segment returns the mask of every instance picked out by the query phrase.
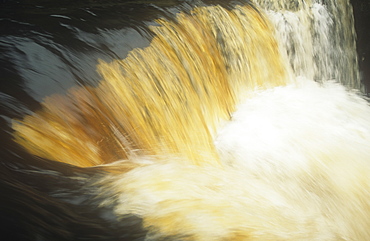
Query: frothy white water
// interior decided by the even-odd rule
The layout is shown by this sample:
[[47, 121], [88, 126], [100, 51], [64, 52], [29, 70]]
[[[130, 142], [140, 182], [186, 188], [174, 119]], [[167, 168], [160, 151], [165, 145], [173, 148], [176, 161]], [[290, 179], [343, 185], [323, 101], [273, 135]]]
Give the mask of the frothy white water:
[[[148, 162], [128, 172], [109, 175], [100, 180], [102, 187], [100, 195], [110, 196], [103, 205], [115, 204], [115, 213], [123, 216], [133, 214], [142, 217], [149, 232], [146, 240], [161, 240], [166, 237], [174, 237], [187, 240], [330, 240], [370, 240], [370, 191], [370, 108], [367, 101], [344, 87], [361, 89], [356, 60], [352, 13], [348, 1], [335, 2], [307, 1], [256, 1], [275, 26], [280, 49], [285, 53], [295, 79], [294, 83], [262, 90], [255, 89], [246, 99], [241, 98], [231, 119], [218, 129], [214, 142], [221, 166], [209, 164], [215, 162], [207, 157], [206, 165], [192, 165], [190, 161], [178, 161], [184, 157], [165, 156], [141, 157]], [[339, 80], [343, 85], [336, 83], [330, 79]], [[262, 72], [267, 65], [260, 65]], [[238, 55], [239, 51], [227, 51]], [[134, 163], [139, 160], [130, 160]]]
[[356, 38], [352, 8], [348, 0], [340, 1], [303, 0], [297, 1], [277, 1], [255, 0], [254, 2], [266, 11], [268, 17], [274, 25], [276, 30], [276, 35], [281, 48], [287, 54], [292, 67], [293, 71], [296, 76], [302, 76], [319, 82], [323, 82], [334, 79], [351, 88], [363, 90], [359, 74], [355, 42]]
[[[55, 96], [45, 101], [43, 110], [27, 118], [17, 127], [20, 143], [26, 144], [32, 153], [63, 161], [70, 160], [83, 166], [102, 164], [106, 160], [122, 158], [126, 160], [104, 166], [107, 173], [88, 185], [101, 187], [95, 194], [103, 200], [100, 205], [112, 207], [118, 216], [134, 215], [143, 219], [143, 226], [149, 232], [145, 240], [197, 240], [201, 241], [216, 240], [370, 240], [370, 107], [365, 100], [330, 79], [337, 79], [350, 88], [360, 88], [354, 46], [353, 21], [348, 2], [320, 1], [256, 1], [274, 24], [277, 32], [273, 33], [269, 23], [251, 7], [237, 7], [231, 11], [218, 7], [197, 8], [189, 14], [179, 14], [176, 23], [160, 20], [162, 26], [152, 28], [157, 34], [148, 48], [134, 51], [124, 60], [100, 64], [99, 69], [104, 79], [96, 88], [74, 89], [67, 98]], [[292, 82], [286, 81], [292, 72], [295, 76]], [[222, 127], [217, 126], [221, 117], [225, 119]], [[245, 99], [242, 93], [243, 88], [249, 91]], [[281, 58], [279, 48], [287, 54]], [[132, 155], [130, 150], [142, 149]], [[280, 46], [274, 40], [275, 33]]]
[[166, 236], [190, 237], [190, 240], [368, 240], [370, 236], [369, 200], [370, 168], [370, 108], [365, 100], [345, 90], [343, 86], [333, 82], [322, 84], [301, 78], [298, 83], [259, 92], [239, 105], [231, 121], [219, 130], [215, 143], [224, 167], [206, 166], [201, 167], [179, 162], [172, 157], [157, 158], [127, 173], [105, 177], [102, 181], [104, 188], [101, 195], [108, 192], [116, 204], [115, 210], [118, 215], [134, 214], [143, 217], [149, 232], [147, 240], [159, 240]]

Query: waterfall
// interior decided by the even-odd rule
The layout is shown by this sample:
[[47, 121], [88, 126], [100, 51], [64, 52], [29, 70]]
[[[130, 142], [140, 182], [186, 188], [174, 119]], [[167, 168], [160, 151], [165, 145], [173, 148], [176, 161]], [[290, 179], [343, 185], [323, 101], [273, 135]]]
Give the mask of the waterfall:
[[364, 90], [360, 80], [355, 42], [356, 38], [352, 8], [350, 1], [323, 1], [319, 0], [299, 1], [276, 1], [254, 0], [256, 4], [266, 11], [269, 20], [273, 23], [280, 46], [287, 54], [291, 65], [296, 76], [303, 76], [319, 82], [324, 82], [328, 80], [336, 80], [351, 88]]
[[[140, 226], [143, 231], [129, 230], [127, 236], [142, 240], [370, 240], [370, 214], [370, 108], [367, 101], [360, 95], [363, 88], [359, 78], [352, 10], [349, 1], [293, 0], [254, 0], [222, 5], [208, 4], [198, 1], [187, 1], [148, 24], [147, 46], [133, 49], [123, 58], [113, 54], [111, 59], [99, 60], [96, 68], [101, 80], [94, 85], [83, 84], [71, 88], [64, 94], [57, 93], [46, 97], [37, 111], [12, 121], [14, 140], [33, 155], [52, 161], [67, 163], [71, 172], [43, 170], [23, 170], [46, 179], [50, 176], [60, 189], [47, 188], [39, 194], [79, 207], [97, 209], [113, 230], [122, 227]], [[67, 201], [80, 193], [87, 196], [79, 200]], [[76, 183], [76, 188], [64, 187], [64, 183]], [[73, 34], [82, 34], [74, 28], [69, 26]], [[106, 209], [113, 213], [104, 216]]]
[[126, 59], [113, 61], [109, 63], [102, 62], [97, 68], [103, 79], [97, 88], [74, 88], [64, 98], [59, 95], [48, 97], [43, 104], [43, 110], [16, 123], [12, 126], [16, 131], [16, 140], [23, 145], [32, 153], [46, 158], [84, 166], [95, 165], [123, 159], [137, 152], [148, 155], [156, 155], [171, 154], [185, 156], [199, 164], [208, 160], [218, 160], [212, 139], [219, 123], [228, 119], [234, 108], [241, 98], [254, 90], [283, 85], [291, 81], [289, 65], [283, 58], [274, 36], [273, 28], [263, 14], [247, 5], [228, 10], [219, 6], [207, 6], [195, 8], [189, 13], [179, 13], [175, 22], [159, 19], [159, 25], [150, 28], [156, 34], [148, 48], [132, 50]]
[[[336, 79], [348, 87], [361, 89], [356, 58], [352, 12], [348, 2], [336, 5], [332, 2], [307, 1], [255, 1], [258, 8], [250, 6], [236, 6], [230, 10], [217, 6], [208, 6], [198, 7], [187, 13], [178, 13], [175, 22], [163, 19], [156, 20], [160, 26], [151, 26], [154, 36], [149, 47], [132, 51], [127, 58], [106, 63], [102, 62], [97, 69], [103, 79], [97, 88], [88, 87], [71, 90], [66, 97], [54, 96], [45, 99], [43, 111], [14, 124], [17, 141], [26, 147], [31, 153], [54, 160], [85, 166], [101, 164], [126, 158], [138, 151], [147, 155], [180, 154], [199, 164], [205, 160], [218, 158], [211, 141], [219, 122], [226, 121], [241, 98], [256, 89], [270, 88], [288, 83], [295, 77], [301, 76], [320, 82]], [[75, 138], [75, 128], [81, 134]], [[99, 120], [104, 125], [97, 125], [95, 120]]]

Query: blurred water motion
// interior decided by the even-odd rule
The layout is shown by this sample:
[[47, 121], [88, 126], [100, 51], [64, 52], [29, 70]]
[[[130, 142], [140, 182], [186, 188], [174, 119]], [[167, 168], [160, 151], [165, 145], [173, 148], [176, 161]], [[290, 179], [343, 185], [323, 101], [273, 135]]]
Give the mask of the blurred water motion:
[[[353, 88], [366, 93], [366, 51], [357, 57], [354, 18], [350, 1], [321, 1], [317, 0], [275, 1], [264, 0], [244, 1], [62, 1], [8, 1], [0, 2], [0, 121], [1, 187], [4, 191], [0, 199], [4, 232], [15, 240], [186, 240], [275, 240], [350, 239], [360, 240], [370, 236], [366, 228], [370, 222], [366, 215], [368, 195], [363, 190], [369, 187], [368, 172], [368, 107], [364, 100], [351, 92]], [[333, 80], [340, 82], [347, 90], [335, 84]]]

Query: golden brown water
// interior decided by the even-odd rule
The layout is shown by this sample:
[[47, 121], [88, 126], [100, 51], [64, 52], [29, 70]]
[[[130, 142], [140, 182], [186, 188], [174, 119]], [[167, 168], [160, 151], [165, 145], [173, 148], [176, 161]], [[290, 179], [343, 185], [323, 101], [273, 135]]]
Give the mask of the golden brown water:
[[179, 13], [176, 22], [158, 19], [160, 26], [152, 27], [152, 31], [156, 34], [149, 47], [132, 51], [126, 59], [112, 61], [111, 63], [101, 62], [97, 68], [102, 77], [101, 83], [96, 87], [78, 87], [71, 89], [66, 96], [54, 95], [45, 99], [41, 110], [13, 124], [16, 141], [25, 147], [29, 152], [42, 157], [79, 166], [92, 166], [111, 162], [139, 155], [174, 155], [187, 158], [197, 165], [208, 164], [217, 165], [218, 159], [213, 142], [214, 129], [223, 121], [229, 118], [240, 98], [256, 88], [260, 89], [283, 85], [290, 81], [290, 68], [279, 50], [274, 31], [266, 17], [255, 9], [247, 5], [228, 10], [219, 6], [194, 8], [189, 14]]

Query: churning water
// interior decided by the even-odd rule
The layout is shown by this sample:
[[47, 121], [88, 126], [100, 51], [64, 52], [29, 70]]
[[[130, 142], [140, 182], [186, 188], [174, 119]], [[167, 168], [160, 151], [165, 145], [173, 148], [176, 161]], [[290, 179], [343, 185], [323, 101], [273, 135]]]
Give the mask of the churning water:
[[[90, 1], [60, 5], [41, 1], [33, 4], [9, 2], [0, 10], [3, 27], [0, 43], [2, 76], [0, 91], [4, 162], [4, 173], [19, 172], [13, 166], [24, 165], [19, 173], [34, 173], [30, 184], [20, 183], [20, 194], [9, 194], [5, 201], [22, 199], [23, 192], [33, 198], [39, 195], [58, 211], [52, 218], [66, 220], [67, 226], [74, 222], [63, 216], [66, 209], [80, 218], [81, 212], [74, 209], [82, 206], [106, 228], [98, 235], [101, 240], [162, 240], [166, 238], [180, 240], [365, 240], [370, 237], [369, 201], [370, 139], [370, 109], [360, 93], [364, 91], [359, 75], [352, 8], [349, 1], [298, 0], [294, 1], [253, 0], [236, 2], [160, 1], [154, 4], [139, 0], [131, 3]], [[24, 211], [24, 221], [19, 221], [27, 234], [37, 240], [53, 237], [94, 239], [94, 233], [103, 228], [81, 234], [68, 227], [65, 234], [57, 228], [47, 231], [49, 225], [28, 217], [41, 212], [44, 206], [36, 202]], [[131, 231], [127, 216], [141, 219], [141, 231]], [[41, 163], [33, 157], [26, 161], [21, 155], [26, 152], [43, 159]], [[14, 178], [4, 174], [4, 183], [19, 182]], [[96, 226], [84, 220], [84, 231]], [[54, 187], [39, 183], [50, 179]], [[102, 212], [112, 212], [101, 219]]]

